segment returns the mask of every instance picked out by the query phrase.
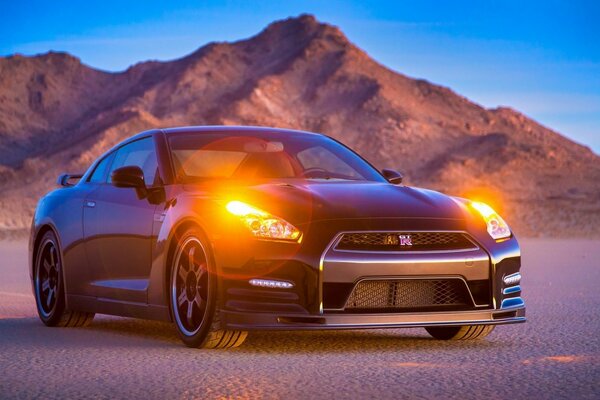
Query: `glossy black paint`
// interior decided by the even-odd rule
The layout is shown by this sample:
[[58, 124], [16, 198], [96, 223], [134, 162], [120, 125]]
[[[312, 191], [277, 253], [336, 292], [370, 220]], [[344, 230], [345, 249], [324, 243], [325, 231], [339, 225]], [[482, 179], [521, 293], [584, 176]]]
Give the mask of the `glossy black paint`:
[[[465, 201], [433, 191], [389, 183], [382, 175], [381, 181], [349, 182], [327, 182], [274, 180], [269, 182], [243, 184], [222, 182], [181, 184], [176, 181], [166, 136], [189, 132], [229, 132], [249, 135], [266, 131], [286, 135], [316, 135], [311, 133], [263, 128], [239, 127], [192, 127], [147, 131], [126, 140], [98, 159], [74, 186], [66, 185], [47, 194], [40, 200], [34, 216], [30, 241], [30, 260], [35, 259], [36, 243], [47, 229], [56, 232], [63, 255], [64, 273], [68, 307], [79, 310], [164, 320], [171, 320], [168, 310], [168, 278], [171, 259], [178, 232], [192, 224], [205, 232], [210, 241], [219, 276], [218, 304], [226, 322], [234, 326], [252, 329], [252, 313], [260, 313], [260, 328], [276, 327], [263, 323], [292, 315], [323, 316], [323, 303], [341, 304], [351, 288], [348, 284], [336, 288], [323, 280], [321, 263], [324, 252], [339, 232], [368, 230], [425, 231], [457, 230], [467, 232], [489, 255], [489, 282], [482, 287], [476, 282], [467, 282], [481, 298], [490, 299], [490, 308], [499, 310], [502, 299], [502, 277], [520, 270], [520, 252], [515, 236], [499, 242], [491, 238], [482, 219], [470, 211]], [[98, 163], [106, 157], [112, 157], [121, 146], [150, 137], [157, 153], [159, 183], [152, 187], [146, 182], [147, 195], [140, 195], [139, 178], [136, 184], [116, 186], [106, 182], [98, 183], [88, 181]], [[286, 243], [253, 239], [237, 218], [226, 212], [224, 207], [228, 200], [240, 200], [265, 210], [290, 222], [304, 232], [300, 243]], [[289, 280], [296, 284], [292, 290], [280, 291], [249, 286], [248, 279], [257, 277]], [[136, 171], [120, 171], [132, 182]]]

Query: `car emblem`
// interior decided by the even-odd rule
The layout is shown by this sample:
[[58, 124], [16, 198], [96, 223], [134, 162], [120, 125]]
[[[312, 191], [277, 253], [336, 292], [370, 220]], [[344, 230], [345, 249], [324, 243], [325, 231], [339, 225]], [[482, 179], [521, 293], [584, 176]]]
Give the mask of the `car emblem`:
[[385, 236], [384, 243], [386, 245], [398, 245], [399, 243], [399, 236], [394, 234], [388, 234]]
[[400, 246], [412, 246], [411, 236], [409, 235], [399, 235], [399, 242]]
[[409, 235], [408, 235], [387, 234], [385, 237], [384, 242], [385, 245], [391, 245], [408, 246], [412, 246], [411, 236]]

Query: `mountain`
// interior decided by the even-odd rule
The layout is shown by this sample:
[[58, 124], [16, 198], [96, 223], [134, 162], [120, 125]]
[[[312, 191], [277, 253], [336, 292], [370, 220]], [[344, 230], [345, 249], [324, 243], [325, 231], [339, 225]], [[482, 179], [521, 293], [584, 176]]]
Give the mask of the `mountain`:
[[379, 64], [348, 40], [337, 27], [318, 22], [313, 16], [304, 15], [273, 23], [255, 37], [232, 43], [211, 43], [182, 58], [167, 62], [142, 62], [120, 73], [110, 73], [90, 68], [71, 55], [53, 52], [31, 57], [16, 55], [0, 58], [0, 230], [6, 234], [27, 229], [38, 197], [53, 187], [58, 173], [84, 171], [97, 156], [123, 139], [144, 129], [182, 125], [230, 124], [286, 127], [325, 133], [349, 145], [379, 168], [395, 168], [405, 173], [410, 184], [437, 189], [450, 194], [487, 199], [500, 210], [518, 234], [532, 236], [600, 236], [600, 158], [588, 148], [575, 143], [510, 108], [486, 109], [442, 86], [404, 76]]

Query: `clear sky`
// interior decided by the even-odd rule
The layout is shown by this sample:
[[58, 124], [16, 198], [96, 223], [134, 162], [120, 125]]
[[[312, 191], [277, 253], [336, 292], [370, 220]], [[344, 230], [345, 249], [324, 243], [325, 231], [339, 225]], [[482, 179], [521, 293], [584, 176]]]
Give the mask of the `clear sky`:
[[205, 1], [125, 0], [81, 1], [19, 1], [1, 0], [0, 55], [19, 53], [29, 55], [54, 50], [72, 53], [90, 66], [111, 71], [123, 70], [132, 64], [150, 59], [167, 60], [180, 57], [211, 41], [233, 41], [254, 35], [272, 21], [305, 13], [312, 13], [321, 21], [338, 25], [352, 41], [380, 62], [402, 73], [444, 85], [485, 106], [509, 105], [600, 153], [600, 2], [596, 1], [384, 1]]

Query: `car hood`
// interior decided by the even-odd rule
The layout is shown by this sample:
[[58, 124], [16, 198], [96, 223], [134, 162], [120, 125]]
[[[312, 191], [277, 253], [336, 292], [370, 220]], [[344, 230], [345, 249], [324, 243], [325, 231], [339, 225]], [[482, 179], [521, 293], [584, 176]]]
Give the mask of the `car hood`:
[[419, 188], [376, 182], [350, 182], [346, 181], [326, 182], [301, 181], [303, 182], [277, 182], [241, 187], [220, 187], [219, 197], [229, 200], [239, 200], [287, 220], [292, 223], [302, 223], [312, 221], [331, 219], [381, 218], [393, 218], [464, 219], [464, 214], [458, 202], [448, 196], [438, 192]]

